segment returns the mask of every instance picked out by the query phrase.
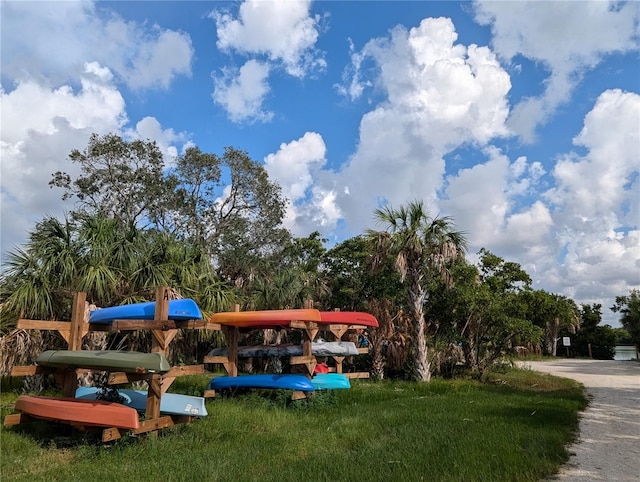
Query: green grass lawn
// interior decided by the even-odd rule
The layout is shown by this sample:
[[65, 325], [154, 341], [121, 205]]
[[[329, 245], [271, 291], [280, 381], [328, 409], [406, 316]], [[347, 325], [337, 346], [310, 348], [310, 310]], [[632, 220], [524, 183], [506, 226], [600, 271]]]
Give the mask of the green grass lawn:
[[[352, 381], [352, 389], [318, 394], [310, 400], [291, 402], [283, 392], [255, 392], [249, 395], [212, 399], [207, 402], [208, 418], [161, 431], [158, 437], [127, 437], [107, 446], [70, 431], [42, 422], [1, 429], [0, 479], [4, 481], [175, 481], [377, 481], [385, 480], [424, 481], [536, 481], [555, 473], [568, 456], [566, 446], [574, 439], [578, 423], [578, 412], [586, 407], [586, 398], [576, 382], [516, 369], [495, 374], [484, 384], [469, 380], [434, 380], [430, 383]], [[196, 376], [177, 380], [171, 391], [193, 395], [203, 388], [210, 377]], [[12, 412], [17, 392], [7, 391], [0, 396], [2, 416]]]

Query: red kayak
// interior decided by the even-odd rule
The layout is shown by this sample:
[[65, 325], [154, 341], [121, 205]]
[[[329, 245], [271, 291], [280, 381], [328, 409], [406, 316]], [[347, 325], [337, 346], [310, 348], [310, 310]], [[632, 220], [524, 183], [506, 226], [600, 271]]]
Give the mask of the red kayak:
[[46, 397], [21, 395], [14, 404], [16, 410], [34, 418], [65, 423], [73, 425], [101, 427], [108, 428], [112, 427], [135, 430], [139, 428], [139, 418], [136, 410], [118, 403], [98, 400], [89, 400], [66, 397]]
[[291, 321], [308, 321], [323, 324], [335, 324], [358, 325], [370, 327], [378, 327], [378, 320], [369, 313], [340, 311], [325, 311], [321, 312], [315, 309], [289, 309], [287, 310], [264, 310], [258, 311], [224, 312], [214, 314], [209, 320], [214, 323], [241, 328], [267, 328], [288, 327]]
[[334, 311], [320, 311], [321, 320], [320, 323], [329, 324], [361, 325], [369, 327], [378, 327], [379, 325], [377, 319], [372, 315], [368, 313], [362, 312]]

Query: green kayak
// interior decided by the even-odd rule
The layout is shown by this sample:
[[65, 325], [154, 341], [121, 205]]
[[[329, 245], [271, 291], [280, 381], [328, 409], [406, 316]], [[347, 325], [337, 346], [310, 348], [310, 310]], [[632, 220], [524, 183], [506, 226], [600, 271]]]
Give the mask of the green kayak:
[[161, 373], [169, 371], [171, 367], [165, 356], [160, 353], [144, 353], [140, 352], [111, 350], [103, 351], [90, 351], [48, 350], [39, 355], [36, 361], [38, 365], [49, 367], [73, 367], [111, 371], [120, 371], [130, 373]]

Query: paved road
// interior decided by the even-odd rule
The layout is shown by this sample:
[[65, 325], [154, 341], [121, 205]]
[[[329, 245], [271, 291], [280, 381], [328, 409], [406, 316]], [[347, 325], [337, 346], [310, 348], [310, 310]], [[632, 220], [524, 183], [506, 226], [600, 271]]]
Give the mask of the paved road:
[[608, 481], [640, 482], [640, 364], [632, 361], [610, 361], [565, 359], [551, 362], [525, 362], [524, 366], [538, 371], [576, 380], [584, 385], [590, 400], [588, 408], [582, 415], [578, 441], [569, 449], [572, 454], [569, 461], [552, 480], [567, 482]]

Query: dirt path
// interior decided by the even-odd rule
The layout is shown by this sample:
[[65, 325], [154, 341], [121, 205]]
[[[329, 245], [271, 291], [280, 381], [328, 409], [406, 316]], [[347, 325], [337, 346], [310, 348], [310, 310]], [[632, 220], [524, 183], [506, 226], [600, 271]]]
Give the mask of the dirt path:
[[570, 447], [571, 456], [569, 461], [552, 480], [571, 482], [602, 481], [640, 481], [640, 364], [632, 361], [610, 361], [566, 359], [552, 362], [525, 362], [524, 366], [538, 371], [576, 380], [585, 386], [590, 400], [588, 408], [582, 415], [577, 443]]

